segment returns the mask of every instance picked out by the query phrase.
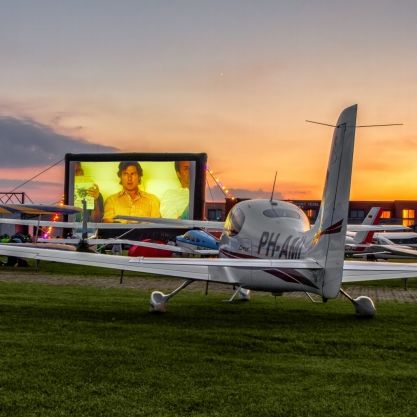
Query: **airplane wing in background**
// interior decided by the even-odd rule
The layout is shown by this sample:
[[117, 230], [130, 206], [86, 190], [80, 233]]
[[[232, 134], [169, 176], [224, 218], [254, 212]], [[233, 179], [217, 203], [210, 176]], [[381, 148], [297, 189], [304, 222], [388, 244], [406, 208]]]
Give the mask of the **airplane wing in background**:
[[[103, 239], [87, 238], [84, 242], [91, 246], [98, 245], [113, 245], [117, 244], [126, 245], [146, 247], [148, 248], [164, 250], [177, 253], [181, 253], [198, 255], [213, 256], [218, 255], [219, 251], [211, 249], [188, 249], [174, 245], [127, 239], [120, 239], [114, 238]], [[69, 238], [46, 239], [40, 238], [36, 241], [43, 244], [71, 244], [76, 245], [80, 243], [80, 239]]]
[[392, 279], [417, 278], [417, 263], [405, 263], [383, 262], [344, 261], [344, 266], [342, 283], [349, 283], [369, 281]]
[[372, 225], [358, 224], [356, 225], [348, 225], [347, 227], [347, 231], [351, 232], [372, 231], [378, 232], [379, 231], [399, 231], [410, 230], [411, 228], [401, 225]]
[[[30, 248], [41, 248], [42, 250], [53, 249], [63, 251], [76, 251], [76, 247], [68, 242], [57, 243], [53, 242], [44, 243], [30, 242], [14, 243], [16, 242], [10, 242], [6, 244], [4, 244], [15, 248], [19, 247]], [[15, 256], [13, 255], [7, 255], [10, 256]], [[78, 240], [77, 243], [79, 242]]]
[[55, 205], [33, 204], [0, 204], [0, 214], [4, 214], [17, 213], [33, 215], [49, 215], [54, 213], [58, 213], [68, 215], [74, 214], [82, 212], [82, 209], [74, 206], [64, 205]]
[[165, 227], [170, 226], [176, 226], [186, 228], [202, 228], [216, 230], [223, 230], [224, 226], [224, 222], [214, 221], [192, 220], [172, 219], [162, 218], [146, 217], [124, 216], [116, 216], [114, 220], [119, 220], [117, 219], [133, 222], [138, 222], [158, 224], [165, 225]]
[[417, 249], [406, 246], [392, 244], [390, 245], [368, 244], [346, 244], [346, 247], [350, 248], [351, 252], [352, 252], [351, 256], [357, 258], [389, 259], [413, 259], [417, 258]]
[[[78, 222], [58, 222], [38, 220], [30, 220], [10, 219], [0, 218], [0, 223], [6, 224], [34, 226], [63, 228], [74, 229], [82, 229], [82, 223]], [[151, 228], [156, 229], [166, 229], [169, 226], [166, 224], [133, 223], [87, 223], [87, 228], [90, 229], [147, 229]], [[170, 228], [182, 230], [188, 228], [180, 225], [169, 225]]]

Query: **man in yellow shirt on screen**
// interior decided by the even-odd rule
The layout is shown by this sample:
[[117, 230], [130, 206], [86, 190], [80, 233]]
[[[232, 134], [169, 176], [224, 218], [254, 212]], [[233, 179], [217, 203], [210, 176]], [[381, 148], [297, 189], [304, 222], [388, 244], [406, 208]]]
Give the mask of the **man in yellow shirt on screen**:
[[103, 222], [113, 222], [114, 217], [118, 215], [146, 217], [161, 217], [160, 212], [160, 204], [159, 200], [155, 195], [139, 190], [139, 186], [143, 175], [143, 171], [139, 163], [134, 161], [123, 161], [119, 163], [118, 176], [123, 189], [119, 192], [108, 197], [104, 204], [104, 209]]

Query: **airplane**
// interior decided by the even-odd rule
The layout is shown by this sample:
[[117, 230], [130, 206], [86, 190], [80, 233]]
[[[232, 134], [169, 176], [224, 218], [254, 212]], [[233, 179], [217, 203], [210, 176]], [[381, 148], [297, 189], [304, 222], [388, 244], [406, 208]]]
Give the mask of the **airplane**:
[[[373, 235], [373, 230], [368, 230], [358, 231], [355, 233], [348, 230], [346, 236], [346, 244], [358, 244], [371, 243]], [[381, 207], [372, 207], [368, 213], [365, 217], [362, 223], [363, 226], [368, 225], [374, 225], [378, 224], [383, 211]]]
[[[115, 238], [108, 238], [98, 239], [93, 235], [89, 237], [53, 238], [35, 237], [34, 241], [28, 242], [12, 243], [16, 246], [39, 246], [45, 248], [67, 250], [82, 250], [86, 251], [95, 246], [106, 246], [115, 244], [143, 247], [147, 256], [166, 256], [170, 253], [205, 256], [211, 256], [218, 255], [218, 240], [213, 236], [205, 231], [192, 229], [181, 235], [176, 236], [175, 242], [155, 242], [148, 239], [139, 241], [131, 239]], [[42, 215], [54, 213], [68, 215], [80, 213], [82, 209], [74, 206], [33, 204], [0, 204], [0, 214], [9, 214], [16, 213], [39, 216], [37, 220], [19, 219], [0, 219], [0, 223], [31, 226], [44, 227], [57, 227], [83, 229], [82, 236], [87, 236], [87, 231], [91, 225], [101, 229], [118, 228], [131, 230], [135, 228], [146, 229], [151, 226], [145, 224], [97, 223], [68, 222], [46, 221], [40, 220]], [[184, 229], [183, 225], [176, 227], [180, 230]], [[164, 230], [164, 225], [156, 227]], [[133, 249], [132, 253], [141, 252]]]
[[[219, 240], [206, 230], [217, 231], [224, 228], [224, 222], [213, 221], [158, 218], [127, 216], [118, 216], [114, 219], [128, 220], [128, 223], [97, 223], [89, 222], [84, 224], [80, 222], [55, 221], [41, 220], [41, 216], [54, 213], [70, 215], [82, 212], [81, 208], [75, 206], [63, 205], [25, 204], [0, 204], [0, 214], [13, 214], [18, 213], [39, 217], [35, 219], [0, 218], [0, 224], [31, 226], [39, 228], [47, 227], [82, 230], [81, 234], [77, 232], [70, 238], [46, 238], [35, 236], [35, 242], [29, 244], [33, 246], [39, 243], [44, 244], [40, 247], [65, 250], [74, 250], [74, 245], [78, 246], [79, 250], [86, 250], [97, 245], [109, 245], [116, 244], [140, 246], [147, 248], [155, 249], [157, 255], [159, 250], [175, 253], [182, 253], [190, 255], [215, 256], [219, 253]], [[150, 227], [163, 230], [167, 227], [181, 231], [185, 229], [185, 233], [176, 237], [174, 243], [153, 242], [147, 239], [142, 241], [120, 238], [108, 238], [98, 239], [95, 234], [88, 235], [87, 230], [112, 229], [130, 230], [135, 229], [147, 229]], [[350, 236], [354, 236], [354, 232], [382, 231], [391, 230], [403, 230], [407, 228], [403, 226], [386, 225], [382, 226], [360, 224], [362, 225], [348, 225]]]
[[[170, 256], [174, 253], [190, 256], [219, 256], [219, 240], [210, 234], [200, 229], [192, 229], [181, 235], [176, 236], [175, 241], [166, 243], [162, 242], [153, 242], [148, 239], [140, 241], [125, 242], [134, 246], [129, 249], [129, 256], [150, 256], [154, 257], [163, 256]], [[147, 248], [151, 248], [150, 252]]]
[[[41, 220], [40, 221], [42, 215], [49, 215], [56, 213], [67, 215], [77, 214], [82, 210], [77, 207], [65, 205], [26, 204], [0, 204], [0, 214], [6, 215], [15, 214], [22, 214], [34, 216], [38, 216], [38, 220], [29, 221], [32, 225], [38, 228], [33, 240], [27, 241], [19, 241], [22, 239], [13, 239], [15, 242], [9, 242], [10, 245], [17, 245], [36, 246], [41, 239], [38, 237]], [[74, 246], [67, 244], [70, 242], [64, 242], [60, 245], [55, 244], [55, 242], [47, 242], [41, 247], [45, 248], [65, 250], [75, 250]], [[28, 225], [26, 220], [13, 219], [0, 219], [0, 223], [3, 223], [3, 220], [8, 224], [15, 224]], [[54, 222], [48, 222], [51, 226]]]
[[124, 256], [69, 252], [38, 248], [14, 247], [0, 244], [0, 254], [67, 263], [88, 265], [184, 278], [184, 282], [168, 295], [158, 291], [152, 292], [150, 299], [150, 311], [164, 312], [170, 299], [194, 281], [214, 282], [236, 286], [243, 289], [265, 291], [275, 294], [295, 291], [317, 294], [325, 301], [335, 298], [341, 293], [353, 303], [357, 317], [374, 317], [376, 310], [373, 302], [368, 296], [360, 296], [354, 299], [342, 288], [342, 284], [372, 280], [410, 278], [417, 277], [417, 264], [384, 262], [372, 263], [344, 260], [349, 198], [357, 111], [357, 104], [342, 111], [335, 126], [321, 205], [316, 223], [311, 227], [305, 213], [292, 203], [271, 199], [242, 201], [235, 205], [228, 214], [220, 241], [219, 258], [132, 258]]
[[[417, 250], [411, 246], [396, 244], [391, 240], [387, 239], [386, 235], [394, 237], [398, 236], [415, 238], [417, 234], [409, 232], [399, 232], [377, 233], [373, 230], [368, 231], [364, 230], [354, 234], [347, 232], [346, 240], [345, 253], [347, 257], [363, 258], [374, 261], [380, 259], [388, 260], [389, 259], [410, 259], [417, 258]], [[362, 225], [374, 224], [378, 222], [382, 214], [382, 208], [378, 207], [373, 207], [363, 221]], [[404, 226], [388, 225], [381, 225], [388, 230], [404, 230]]]
[[199, 229], [192, 229], [181, 235], [176, 236], [175, 241], [166, 243], [161, 241], [156, 242], [149, 239], [138, 241], [130, 241], [125, 243], [132, 245], [129, 249], [129, 256], [143, 256], [154, 257], [173, 256], [173, 254], [178, 254], [182, 256], [218, 256], [219, 252], [219, 242], [215, 237], [204, 231]]
[[203, 250], [210, 251], [210, 254], [215, 255], [219, 254], [219, 240], [205, 231], [192, 229], [183, 234], [176, 237], [176, 241], [177, 245], [184, 248], [188, 248], [194, 251], [197, 250]]
[[[378, 224], [383, 213], [383, 209], [380, 207], [372, 207], [360, 225], [348, 225], [346, 238], [347, 243], [371, 243], [375, 234], [398, 232], [410, 232], [411, 228], [407, 226], [394, 224]], [[417, 234], [415, 234], [416, 238]]]

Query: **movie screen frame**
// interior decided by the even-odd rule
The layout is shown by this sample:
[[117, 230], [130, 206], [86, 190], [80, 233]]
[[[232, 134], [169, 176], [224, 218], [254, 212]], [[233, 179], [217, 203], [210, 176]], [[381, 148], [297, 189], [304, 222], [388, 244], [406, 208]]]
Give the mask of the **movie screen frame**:
[[[132, 215], [144, 217], [156, 217], [201, 220], [204, 216], [205, 190], [206, 176], [207, 154], [203, 153], [113, 153], [109, 154], [65, 154], [65, 176], [64, 203], [82, 208], [82, 198], [86, 202], [89, 221], [94, 222], [111, 222], [112, 215]], [[135, 187], [133, 177], [140, 177], [137, 181], [143, 204], [132, 210], [125, 210], [126, 202], [124, 194], [128, 195], [129, 187]], [[125, 211], [117, 214], [118, 210]]]

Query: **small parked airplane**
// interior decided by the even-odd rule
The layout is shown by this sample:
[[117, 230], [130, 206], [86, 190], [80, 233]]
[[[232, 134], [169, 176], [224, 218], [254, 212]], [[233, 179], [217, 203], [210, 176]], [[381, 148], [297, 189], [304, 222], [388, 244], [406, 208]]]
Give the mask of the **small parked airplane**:
[[[372, 242], [374, 231], [370, 230], [358, 231], [355, 233], [348, 230], [346, 237], [346, 246], [351, 245], [368, 244]], [[368, 225], [378, 225], [379, 221], [382, 214], [382, 208], [378, 207], [372, 207], [362, 223], [363, 226]], [[346, 254], [348, 254], [349, 248], [346, 248]]]
[[[345, 255], [349, 257], [364, 258], [368, 260], [389, 259], [417, 259], [417, 249], [410, 246], [397, 244], [385, 237], [386, 236], [393, 237], [394, 241], [398, 237], [399, 240], [405, 237], [415, 238], [417, 234], [410, 232], [391, 232], [396, 229], [404, 231], [405, 226], [385, 225], [380, 225], [387, 230], [392, 230], [388, 233], [377, 233], [373, 230], [366, 231], [361, 231], [354, 234], [348, 232], [346, 238]], [[373, 225], [379, 222], [383, 210], [379, 207], [373, 207], [364, 220], [362, 225]]]
[[15, 247], [0, 244], [0, 254], [59, 262], [89, 265], [185, 278], [183, 284], [169, 294], [155, 291], [151, 294], [150, 303], [152, 311], [165, 311], [168, 301], [176, 294], [194, 281], [215, 282], [232, 285], [245, 289], [277, 293], [297, 291], [319, 294], [324, 301], [335, 298], [342, 292], [353, 303], [357, 315], [371, 317], [375, 314], [375, 306], [369, 297], [363, 296], [353, 299], [340, 287], [344, 283], [385, 279], [417, 277], [417, 264], [385, 263], [375, 263], [344, 261], [349, 197], [351, 178], [357, 106], [353, 105], [342, 112], [335, 126], [323, 196], [317, 220], [312, 229], [304, 212], [292, 203], [275, 200], [251, 200], [240, 202], [233, 207], [226, 220], [220, 243], [220, 258], [131, 258], [123, 256], [68, 252], [37, 248]]
[[[15, 246], [39, 246], [45, 248], [67, 250], [75, 250], [75, 246], [85, 251], [94, 246], [110, 245], [117, 244], [122, 245], [139, 246], [151, 249], [148, 253], [154, 252], [156, 256], [167, 256], [167, 252], [190, 255], [209, 256], [219, 255], [219, 242], [214, 236], [200, 229], [187, 230], [184, 234], [176, 236], [175, 242], [163, 243], [154, 242], [148, 239], [140, 241], [131, 239], [115, 238], [109, 238], [99, 239], [94, 236], [82, 238], [45, 238], [36, 236], [35, 241], [15, 244]], [[131, 223], [92, 223], [45, 221], [41, 221], [41, 216], [53, 213], [70, 215], [82, 212], [82, 209], [73, 206], [33, 204], [0, 204], [0, 214], [11, 214], [15, 213], [38, 216], [38, 220], [18, 219], [8, 219], [0, 218], [0, 223], [15, 225], [35, 226], [40, 227], [62, 227], [66, 229], [73, 228], [78, 230], [83, 229], [82, 236], [88, 236], [87, 230], [92, 226], [102, 229], [134, 229], [163, 228], [167, 226]], [[189, 226], [179, 225], [172, 228], [182, 230]]]

